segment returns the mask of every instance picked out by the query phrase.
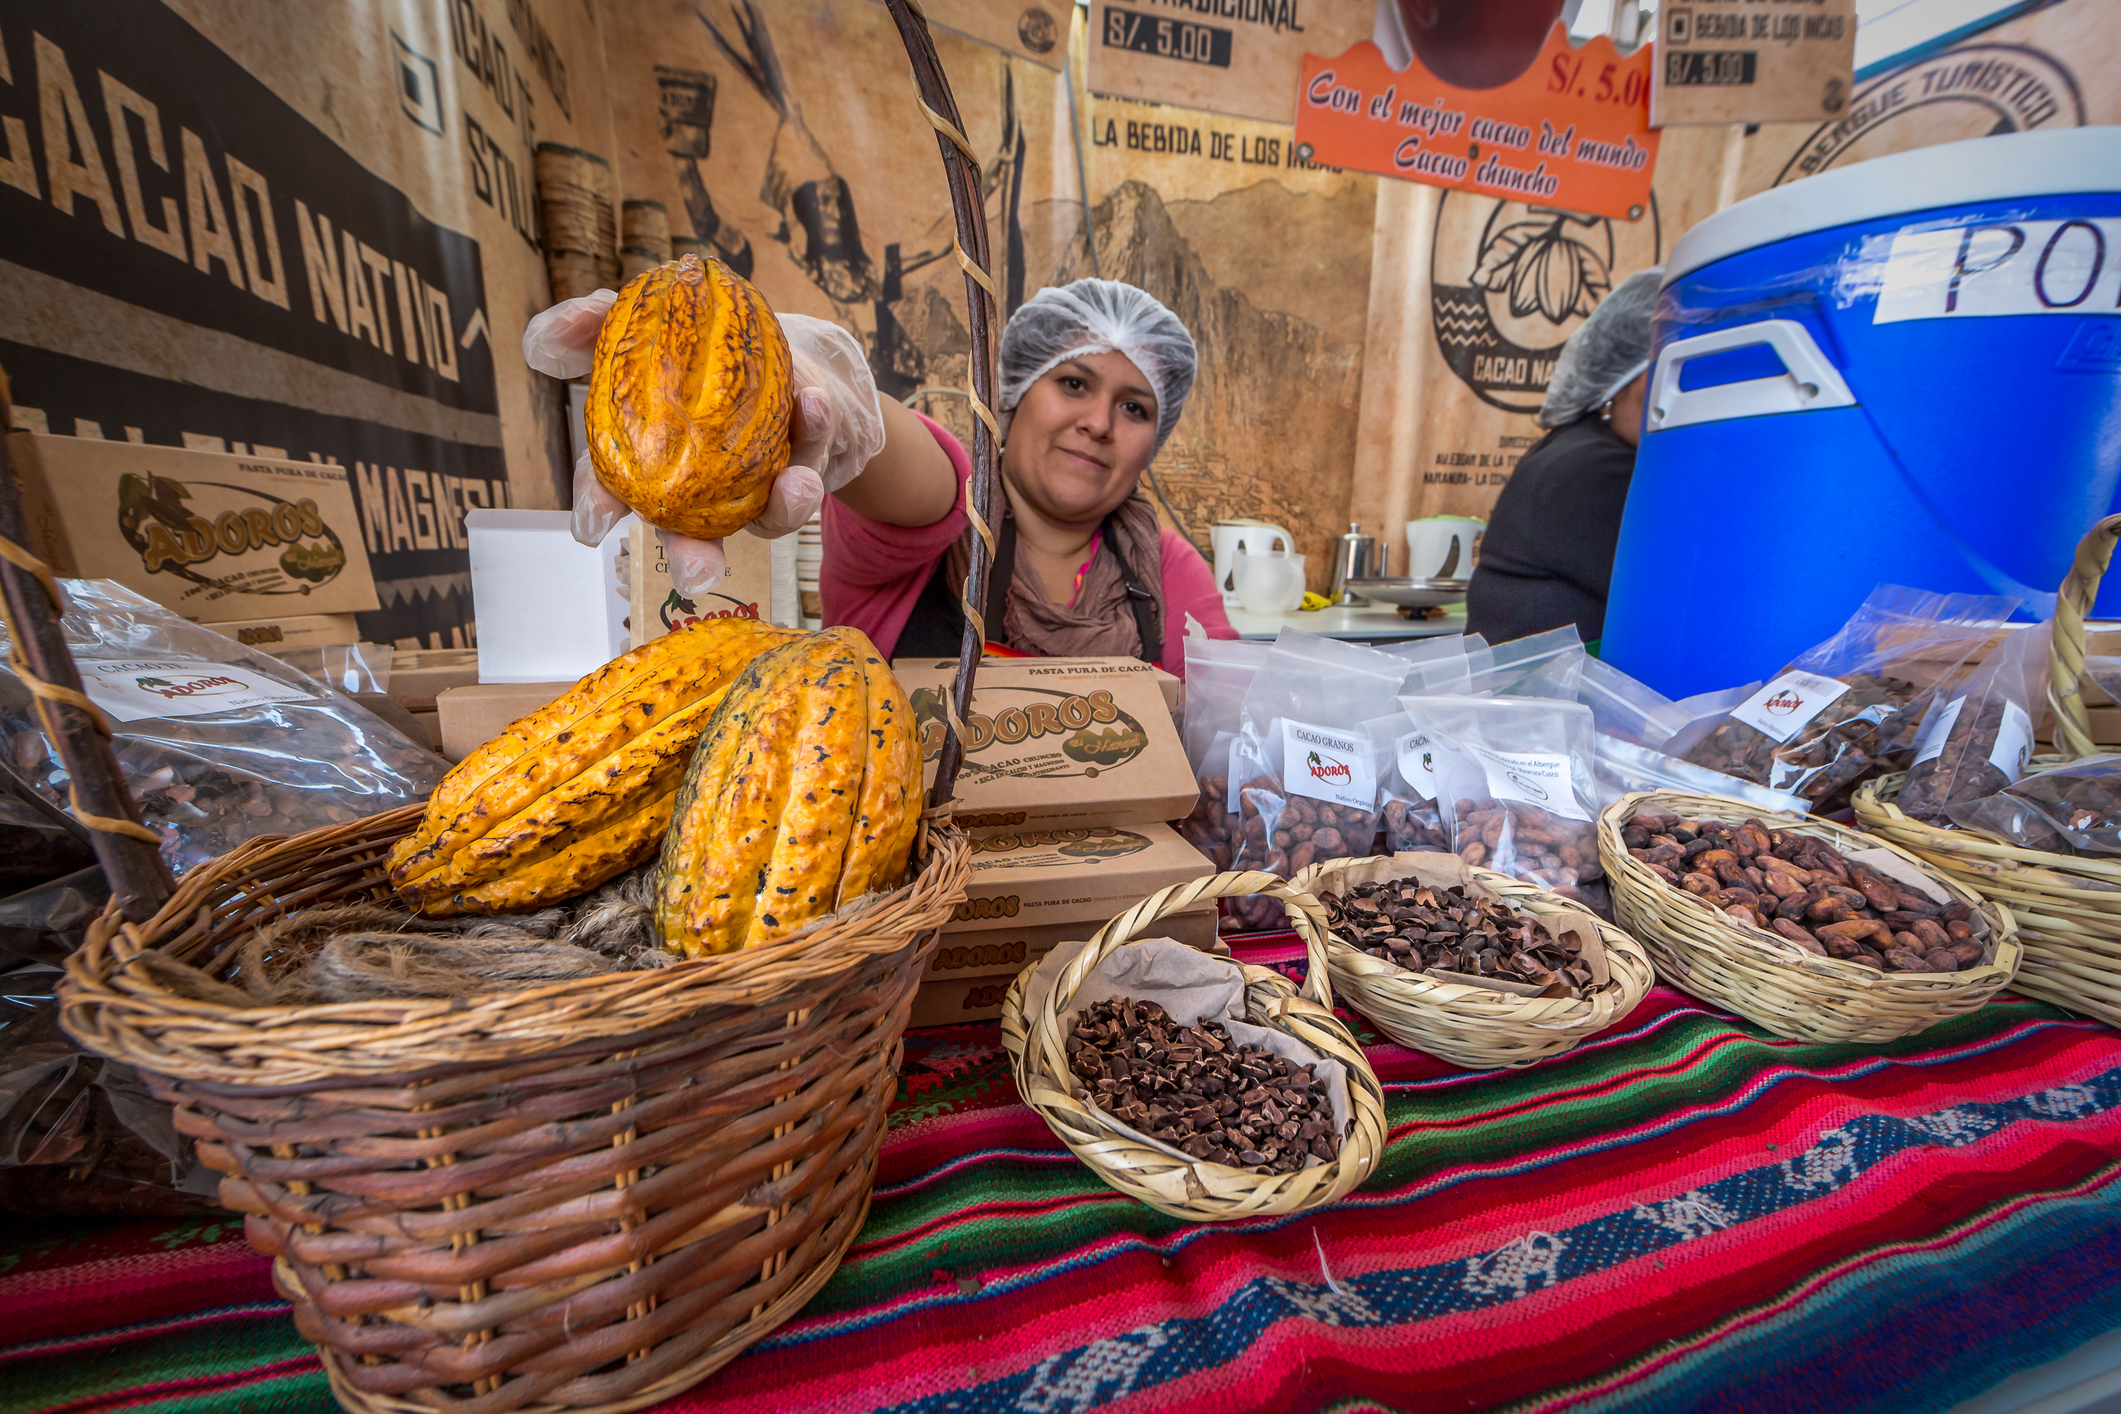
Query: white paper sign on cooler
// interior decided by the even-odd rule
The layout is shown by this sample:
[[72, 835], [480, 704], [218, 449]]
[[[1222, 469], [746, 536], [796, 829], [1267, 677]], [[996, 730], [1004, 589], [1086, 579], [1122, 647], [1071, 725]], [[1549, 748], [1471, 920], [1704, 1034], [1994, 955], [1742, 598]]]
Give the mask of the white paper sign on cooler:
[[1284, 783], [1287, 793], [1362, 810], [1375, 809], [1377, 793], [1375, 768], [1365, 738], [1343, 730], [1307, 724], [1284, 718], [1282, 722], [1284, 753]]
[[316, 694], [292, 687], [247, 668], [191, 658], [160, 658], [118, 661], [78, 660], [86, 695], [109, 717], [121, 723], [151, 718], [196, 717], [268, 704], [315, 700]]
[[2013, 783], [2021, 779], [2030, 761], [2034, 739], [2032, 719], [2026, 709], [2015, 702], [2006, 701], [1996, 742], [1989, 755], [1989, 762]]
[[1570, 759], [1565, 753], [1500, 751], [1469, 743], [1466, 748], [1483, 769], [1491, 796], [1532, 805], [1561, 817], [1588, 822], [1592, 817], [1578, 802]]
[[1959, 696], [1934, 714], [1925, 725], [1916, 747], [1916, 753], [1912, 764], [1919, 765], [1940, 756], [1952, 729], [1966, 701], [1966, 696]]
[[1839, 680], [1800, 670], [1791, 670], [1779, 676], [1729, 714], [1732, 718], [1755, 728], [1779, 744], [1787, 743], [1806, 725], [1849, 690], [1847, 684]]
[[1432, 801], [1436, 799], [1438, 788], [1435, 767], [1435, 747], [1427, 731], [1418, 729], [1398, 737], [1395, 746], [1398, 766], [1401, 776], [1422, 799]]
[[1940, 227], [1919, 224], [1895, 232], [1879, 273], [1879, 296], [1873, 318], [1875, 324], [1926, 319], [2113, 312], [2121, 300], [2121, 261], [2112, 254], [2121, 248], [2121, 218], [2001, 221]]

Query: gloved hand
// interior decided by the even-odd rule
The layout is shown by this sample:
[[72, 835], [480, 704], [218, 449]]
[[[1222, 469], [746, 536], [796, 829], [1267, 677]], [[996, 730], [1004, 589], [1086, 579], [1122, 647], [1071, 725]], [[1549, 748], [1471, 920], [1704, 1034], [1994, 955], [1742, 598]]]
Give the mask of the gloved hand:
[[[766, 509], [745, 529], [768, 539], [794, 533], [816, 512], [825, 494], [851, 482], [882, 447], [885, 435], [873, 377], [854, 337], [829, 321], [789, 314], [779, 318], [791, 349], [796, 397], [790, 464], [775, 481]], [[579, 377], [589, 371], [598, 329], [616, 300], [615, 292], [600, 290], [541, 312], [527, 326], [522, 345], [529, 366], [556, 377]], [[629, 509], [599, 482], [586, 451], [577, 459], [573, 482], [573, 535], [581, 544], [598, 546]], [[686, 598], [712, 591], [726, 574], [726, 557], [719, 541], [702, 541], [659, 530], [674, 586]]]

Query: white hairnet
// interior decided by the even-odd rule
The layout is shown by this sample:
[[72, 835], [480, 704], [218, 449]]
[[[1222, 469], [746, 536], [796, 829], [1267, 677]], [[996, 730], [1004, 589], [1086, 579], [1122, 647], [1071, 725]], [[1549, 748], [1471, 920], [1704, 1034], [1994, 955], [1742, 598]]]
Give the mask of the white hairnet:
[[1547, 428], [1563, 427], [1603, 404], [1649, 365], [1652, 344], [1651, 322], [1662, 277], [1661, 265], [1638, 272], [1613, 289], [1562, 347], [1537, 421]]
[[1009, 416], [1033, 383], [1066, 359], [1085, 354], [1118, 352], [1130, 359], [1153, 386], [1159, 410], [1155, 448], [1159, 450], [1179, 419], [1195, 378], [1197, 353], [1194, 341], [1178, 317], [1148, 292], [1124, 283], [1088, 278], [1042, 290], [1020, 307], [1004, 329], [999, 354], [999, 400], [1005, 434]]

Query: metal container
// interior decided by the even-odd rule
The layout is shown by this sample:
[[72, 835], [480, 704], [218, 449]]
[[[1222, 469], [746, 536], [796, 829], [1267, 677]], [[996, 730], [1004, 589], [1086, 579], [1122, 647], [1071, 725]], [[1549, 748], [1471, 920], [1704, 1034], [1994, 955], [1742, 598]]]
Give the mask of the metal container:
[[1351, 522], [1349, 531], [1337, 538], [1328, 598], [1337, 606], [1362, 606], [1369, 602], [1349, 588], [1350, 582], [1371, 577], [1377, 568], [1377, 544], [1374, 537], [1361, 533], [1359, 522]]

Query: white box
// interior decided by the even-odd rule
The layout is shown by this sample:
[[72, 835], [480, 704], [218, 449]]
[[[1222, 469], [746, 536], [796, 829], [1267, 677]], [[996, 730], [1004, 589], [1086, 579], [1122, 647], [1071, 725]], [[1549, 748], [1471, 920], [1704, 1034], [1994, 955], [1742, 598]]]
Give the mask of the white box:
[[634, 521], [630, 516], [620, 521], [599, 548], [583, 547], [572, 538], [569, 512], [477, 508], [466, 515], [474, 606], [478, 627], [479, 680], [483, 683], [528, 683], [578, 679], [629, 649], [625, 602], [617, 592], [615, 558]]

